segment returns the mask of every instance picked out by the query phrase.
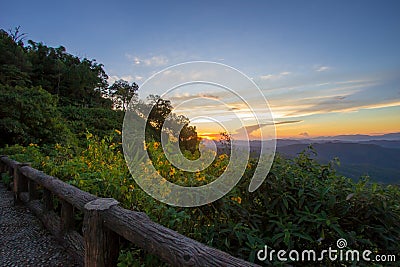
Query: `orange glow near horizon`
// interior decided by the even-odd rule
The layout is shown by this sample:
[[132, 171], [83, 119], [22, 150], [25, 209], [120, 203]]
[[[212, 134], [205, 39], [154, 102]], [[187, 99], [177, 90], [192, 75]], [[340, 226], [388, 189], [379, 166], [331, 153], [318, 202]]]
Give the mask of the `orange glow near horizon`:
[[[300, 118], [301, 122], [282, 124], [276, 124], [276, 138], [310, 138], [324, 136], [349, 135], [361, 134], [370, 135], [379, 135], [397, 132], [400, 132], [400, 121], [399, 117], [400, 111], [400, 107], [386, 108], [368, 110], [361, 110], [357, 112], [337, 113], [324, 114]], [[205, 138], [211, 140], [219, 140], [220, 136], [219, 132], [215, 133], [211, 126], [199, 128], [198, 137]], [[250, 140], [260, 138], [260, 130], [256, 130], [250, 134]]]
[[219, 140], [220, 136], [220, 134], [219, 133], [215, 133], [205, 132], [204, 133], [198, 132], [197, 136], [203, 139], [214, 140]]

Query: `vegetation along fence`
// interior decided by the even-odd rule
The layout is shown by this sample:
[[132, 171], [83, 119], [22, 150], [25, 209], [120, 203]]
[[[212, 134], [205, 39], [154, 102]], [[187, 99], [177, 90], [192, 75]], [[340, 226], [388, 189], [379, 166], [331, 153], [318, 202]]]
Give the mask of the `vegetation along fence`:
[[[173, 266], [256, 266], [256, 265], [234, 257], [224, 252], [207, 246], [151, 221], [146, 214], [121, 208], [116, 200], [109, 198], [100, 198], [66, 183], [54, 177], [45, 174], [29, 166], [29, 163], [20, 163], [5, 156], [0, 156], [0, 173], [7, 173], [13, 177], [12, 187], [14, 194], [14, 201], [15, 205], [26, 204], [30, 209], [41, 221], [44, 226], [53, 235], [75, 256], [77, 261], [86, 266], [115, 266], [118, 260], [120, 236], [138, 246], [155, 255]], [[75, 230], [75, 214], [78, 210], [84, 213], [82, 235]], [[58, 198], [60, 204], [61, 216], [55, 211], [53, 197]]]

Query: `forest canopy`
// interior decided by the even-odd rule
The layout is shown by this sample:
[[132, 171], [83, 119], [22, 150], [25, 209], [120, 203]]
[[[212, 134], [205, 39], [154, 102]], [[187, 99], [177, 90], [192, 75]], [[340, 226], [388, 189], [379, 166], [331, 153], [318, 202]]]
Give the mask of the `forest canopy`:
[[[97, 63], [95, 59], [80, 58], [68, 53], [65, 47], [61, 46], [55, 48], [29, 39], [26, 45], [23, 40], [25, 36], [18, 27], [8, 33], [0, 29], [0, 89], [0, 131], [2, 138], [0, 146], [8, 144], [19, 144], [26, 145], [32, 143], [42, 144], [51, 143], [65, 143], [82, 145], [86, 130], [98, 136], [103, 137], [116, 129], [121, 130], [124, 114], [131, 99], [137, 100], [138, 85], [124, 80], [117, 80], [112, 85], [108, 85], [108, 76], [105, 71], [103, 64]], [[150, 95], [147, 102], [141, 105], [153, 105], [153, 109], [149, 118], [148, 131], [151, 139], [160, 140], [160, 125], [171, 112], [173, 108], [170, 102], [159, 97]], [[189, 126], [189, 119], [182, 117], [176, 117], [177, 122], [184, 124], [180, 141], [181, 147], [192, 152], [196, 149], [197, 141], [197, 135], [195, 127]]]

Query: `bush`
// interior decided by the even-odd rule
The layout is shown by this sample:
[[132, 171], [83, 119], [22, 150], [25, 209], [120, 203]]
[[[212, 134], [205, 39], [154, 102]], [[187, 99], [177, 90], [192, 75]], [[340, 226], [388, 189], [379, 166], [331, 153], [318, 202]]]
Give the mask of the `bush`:
[[[251, 161], [241, 181], [229, 194], [217, 201], [200, 207], [192, 208], [171, 207], [153, 199], [140, 189], [130, 176], [118, 143], [119, 130], [112, 135], [99, 139], [87, 132], [86, 148], [80, 151], [73, 151], [68, 147], [56, 145], [52, 154], [44, 154], [46, 149], [33, 145], [26, 147], [17, 146], [4, 148], [0, 153], [11, 154], [18, 160], [34, 162], [35, 166], [80, 188], [100, 196], [116, 198], [126, 208], [146, 212], [152, 220], [187, 236], [246, 260], [263, 264], [280, 264], [277, 260], [262, 262], [257, 262], [256, 253], [266, 245], [277, 251], [281, 249], [288, 251], [294, 249], [298, 251], [313, 249], [318, 252], [329, 247], [336, 248], [336, 241], [340, 238], [345, 238], [348, 244], [347, 248], [362, 251], [367, 249], [380, 254], [397, 254], [400, 248], [400, 189], [395, 186], [384, 186], [369, 182], [368, 178], [364, 177], [357, 183], [336, 173], [337, 159], [326, 165], [321, 165], [311, 158], [312, 150], [305, 151], [292, 161], [277, 156], [266, 180], [259, 189], [252, 193], [246, 191], [257, 162]], [[153, 165], [172, 182], [181, 183], [196, 181], [200, 185], [220, 175], [229, 160], [228, 156], [222, 155], [216, 158], [211, 167], [202, 172], [188, 176], [178, 170], [173, 171], [173, 166], [166, 162], [158, 142], [150, 142], [147, 147], [153, 161]], [[154, 256], [148, 255], [134, 246], [125, 244], [120, 256], [120, 266], [135, 265], [157, 266], [161, 262]], [[340, 263], [327, 261], [320, 264], [334, 266]], [[294, 265], [305, 266], [304, 262], [294, 263]]]
[[40, 144], [54, 144], [57, 142], [70, 143], [74, 141], [70, 132], [56, 107], [57, 99], [40, 87], [13, 87], [0, 85], [0, 133], [1, 137], [0, 146], [7, 144], [16, 144], [27, 145], [31, 143]]

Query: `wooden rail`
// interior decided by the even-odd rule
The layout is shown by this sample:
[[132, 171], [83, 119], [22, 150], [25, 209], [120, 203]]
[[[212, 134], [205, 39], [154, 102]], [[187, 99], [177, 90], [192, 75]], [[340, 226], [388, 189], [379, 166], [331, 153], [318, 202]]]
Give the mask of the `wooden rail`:
[[[106, 198], [100, 198], [57, 179], [33, 168], [29, 164], [17, 162], [5, 156], [0, 156], [0, 172], [13, 176], [13, 182], [14, 201], [16, 205], [21, 204], [27, 205], [43, 224], [74, 256], [81, 265], [90, 266], [115, 266], [119, 255], [119, 239], [122, 237], [151, 253], [158, 256], [163, 260], [173, 266], [258, 266], [252, 263], [234, 257], [229, 254], [205, 245], [180, 234], [170, 229], [155, 223], [144, 213], [125, 209], [119, 206], [117, 200]], [[76, 209], [84, 212], [83, 228], [83, 236], [74, 230], [74, 214]], [[61, 217], [54, 212], [53, 201], [54, 196], [60, 200], [61, 206]], [[43, 188], [42, 199], [38, 199], [38, 184]]]

